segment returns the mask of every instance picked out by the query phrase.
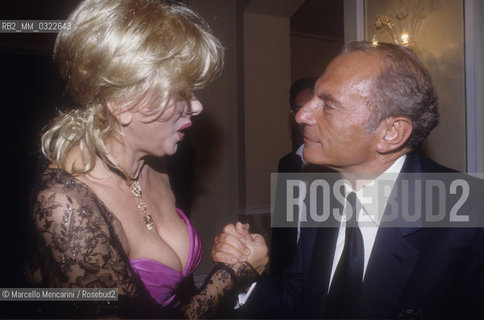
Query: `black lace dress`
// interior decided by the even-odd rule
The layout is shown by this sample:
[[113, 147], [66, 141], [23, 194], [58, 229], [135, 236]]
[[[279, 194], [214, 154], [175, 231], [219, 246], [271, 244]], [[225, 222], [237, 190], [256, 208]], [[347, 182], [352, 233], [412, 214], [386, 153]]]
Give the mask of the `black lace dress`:
[[[118, 301], [87, 301], [46, 303], [39, 307], [40, 316], [85, 317], [151, 317], [156, 318], [167, 317], [172, 318], [176, 317], [199, 318], [212, 316], [217, 309], [220, 298], [235, 287], [236, 280], [248, 280], [258, 275], [248, 263], [235, 265], [236, 274], [227, 266], [219, 265], [211, 272], [200, 292], [180, 292], [181, 307], [175, 308], [171, 305], [164, 308], [153, 300], [140, 278], [130, 265], [129, 259], [124, 251], [118, 238], [121, 229], [121, 223], [105, 206], [90, 188], [65, 171], [49, 168], [42, 174], [33, 211], [34, 249], [29, 273], [32, 283], [39, 287], [64, 288], [118, 288]], [[179, 289], [187, 287], [180, 284]]]

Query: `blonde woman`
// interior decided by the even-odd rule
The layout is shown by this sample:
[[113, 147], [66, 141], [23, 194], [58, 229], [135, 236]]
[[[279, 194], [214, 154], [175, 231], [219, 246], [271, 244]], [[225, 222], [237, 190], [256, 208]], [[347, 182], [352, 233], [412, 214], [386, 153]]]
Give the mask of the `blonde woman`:
[[196, 13], [181, 5], [149, 0], [85, 0], [70, 16], [56, 40], [54, 58], [70, 95], [78, 107], [55, 118], [42, 136], [42, 149], [51, 164], [42, 175], [36, 198], [33, 220], [37, 238], [35, 244], [36, 254], [32, 268], [32, 281], [42, 287], [118, 288], [119, 303], [100, 302], [63, 304], [69, 316], [128, 316], [147, 317], [174, 316], [173, 312], [189, 318], [208, 317], [215, 311], [220, 297], [235, 286], [262, 272], [267, 261], [265, 244], [259, 235], [249, 237], [248, 242], [252, 249], [247, 261], [229, 265], [218, 264], [210, 275], [201, 291], [183, 300], [176, 290], [201, 260], [200, 237], [183, 213], [175, 207], [175, 200], [166, 174], [155, 170], [145, 162], [146, 157], [161, 157], [174, 154], [185, 130], [191, 125], [191, 118], [203, 111], [195, 93], [214, 79], [222, 67], [223, 55], [222, 46], [212, 34], [207, 25]]

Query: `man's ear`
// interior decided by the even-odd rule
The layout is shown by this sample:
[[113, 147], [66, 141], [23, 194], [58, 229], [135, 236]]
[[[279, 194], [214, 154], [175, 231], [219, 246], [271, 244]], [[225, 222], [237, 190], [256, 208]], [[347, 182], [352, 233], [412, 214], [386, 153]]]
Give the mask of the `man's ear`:
[[107, 106], [112, 115], [116, 118], [121, 126], [126, 126], [130, 124], [133, 118], [133, 114], [130, 110], [122, 111], [117, 110], [117, 106], [115, 102], [109, 101], [108, 103], [107, 101]]
[[392, 152], [398, 150], [403, 147], [409, 138], [413, 130], [413, 126], [411, 121], [408, 117], [390, 117], [384, 120], [380, 124], [380, 137], [379, 141], [376, 146], [377, 152], [384, 154]]

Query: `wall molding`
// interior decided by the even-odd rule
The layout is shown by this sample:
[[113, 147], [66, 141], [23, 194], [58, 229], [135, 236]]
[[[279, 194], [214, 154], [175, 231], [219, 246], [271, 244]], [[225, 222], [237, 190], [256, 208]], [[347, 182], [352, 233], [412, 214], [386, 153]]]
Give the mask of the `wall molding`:
[[365, 40], [365, 10], [365, 0], [356, 0], [356, 40], [359, 41]]
[[478, 5], [477, 0], [464, 0], [464, 23], [465, 45], [465, 60], [466, 116], [466, 149], [467, 172], [473, 174], [483, 170], [482, 163], [482, 159], [480, 159], [480, 150], [484, 143], [484, 139], [482, 135], [483, 129], [480, 119], [480, 114], [482, 107], [482, 101], [480, 101], [479, 88], [481, 87], [479, 66], [481, 62], [479, 58], [479, 35], [478, 30], [479, 26], [478, 21], [479, 10], [476, 9]]
[[241, 208], [238, 210], [238, 214], [243, 215], [259, 215], [270, 214], [271, 212], [271, 208], [269, 207], [260, 207], [256, 208]]
[[345, 45], [353, 41], [360, 41], [365, 39], [365, 0], [344, 0], [344, 39]]
[[293, 36], [301, 38], [306, 38], [324, 41], [338, 43], [340, 43], [344, 41], [344, 39], [339, 38], [329, 37], [321, 35], [311, 33], [297, 32], [291, 32], [291, 36]]

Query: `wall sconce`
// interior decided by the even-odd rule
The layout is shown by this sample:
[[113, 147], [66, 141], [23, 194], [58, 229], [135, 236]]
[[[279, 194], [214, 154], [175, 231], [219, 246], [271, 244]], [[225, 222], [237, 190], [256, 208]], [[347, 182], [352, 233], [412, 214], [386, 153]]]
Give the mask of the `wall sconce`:
[[395, 44], [411, 48], [412, 50], [417, 51], [417, 38], [422, 22], [428, 15], [436, 3], [434, 0], [421, 0], [419, 1], [410, 1], [406, 2], [400, 1], [400, 5], [398, 9], [394, 10], [395, 19], [383, 14], [377, 15], [375, 23], [376, 32], [373, 34], [372, 41], [374, 45], [378, 45], [377, 33], [385, 31], [390, 35]]

